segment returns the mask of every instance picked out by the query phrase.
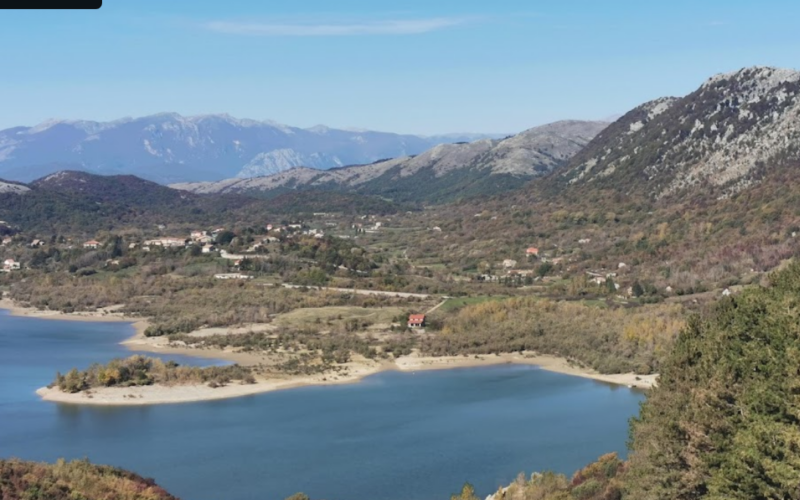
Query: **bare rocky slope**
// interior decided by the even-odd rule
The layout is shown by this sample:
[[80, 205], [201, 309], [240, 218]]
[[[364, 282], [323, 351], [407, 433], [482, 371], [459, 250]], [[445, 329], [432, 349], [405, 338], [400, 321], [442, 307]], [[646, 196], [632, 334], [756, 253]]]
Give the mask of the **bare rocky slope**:
[[0, 193], [14, 193], [21, 194], [31, 190], [29, 188], [21, 184], [0, 180]]
[[163, 183], [266, 175], [302, 165], [322, 169], [357, 163], [366, 163], [385, 158], [420, 153], [441, 142], [454, 142], [474, 138], [473, 134], [422, 137], [370, 131], [339, 130], [321, 126], [304, 129], [266, 121], [239, 119], [224, 114], [187, 117], [174, 113], [163, 113], [139, 118], [126, 118], [109, 122], [70, 120], [52, 120], [33, 127], [17, 127], [0, 131], [0, 173], [4, 178], [26, 182], [63, 170], [80, 170], [103, 175], [130, 174]]
[[686, 191], [702, 189], [719, 197], [729, 196], [755, 183], [771, 169], [791, 164], [800, 159], [800, 72], [768, 67], [754, 67], [712, 77], [693, 93], [681, 98], [663, 98], [642, 105], [629, 112], [601, 133], [583, 150], [572, 158], [557, 180], [568, 185], [590, 185], [643, 194], [656, 200]]
[[246, 193], [276, 194], [291, 190], [347, 190], [367, 194], [376, 194], [403, 201], [441, 202], [478, 194], [489, 194], [520, 186], [524, 181], [546, 174], [563, 165], [598, 133], [607, 126], [607, 122], [579, 121], [562, 121], [527, 130], [517, 135], [500, 140], [484, 139], [468, 143], [440, 144], [416, 156], [406, 156], [365, 165], [358, 165], [322, 171], [311, 168], [296, 168], [268, 176], [245, 179], [231, 179], [215, 182], [187, 183], [174, 184], [170, 187], [198, 193]]

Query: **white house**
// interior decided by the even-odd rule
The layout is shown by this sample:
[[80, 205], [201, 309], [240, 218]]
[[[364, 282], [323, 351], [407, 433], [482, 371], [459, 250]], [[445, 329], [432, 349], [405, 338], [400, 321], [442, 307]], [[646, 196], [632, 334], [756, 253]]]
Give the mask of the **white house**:
[[83, 248], [86, 249], [97, 249], [100, 245], [99, 241], [94, 240], [90, 240], [83, 243]]
[[503, 267], [506, 268], [513, 268], [517, 265], [517, 261], [512, 259], [505, 259], [502, 263]]
[[10, 272], [14, 270], [19, 270], [20, 268], [20, 263], [12, 259], [6, 259], [3, 264], [3, 271], [6, 272]]
[[144, 241], [144, 245], [149, 246], [176, 247], [181, 247], [186, 246], [186, 239], [182, 238], [167, 237], [159, 239], [150, 240]]
[[242, 273], [223, 273], [219, 274], [215, 274], [214, 277], [217, 279], [252, 279], [253, 276], [241, 274]]

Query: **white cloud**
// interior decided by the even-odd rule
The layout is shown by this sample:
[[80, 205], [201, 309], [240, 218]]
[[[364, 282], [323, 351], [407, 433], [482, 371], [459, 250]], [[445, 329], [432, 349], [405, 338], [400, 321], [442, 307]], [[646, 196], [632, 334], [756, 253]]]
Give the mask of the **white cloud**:
[[465, 19], [455, 18], [430, 18], [426, 19], [394, 20], [347, 23], [319, 23], [313, 24], [291, 23], [257, 23], [226, 21], [215, 21], [202, 24], [205, 29], [220, 33], [251, 36], [344, 36], [367, 35], [405, 35], [420, 34], [462, 24]]

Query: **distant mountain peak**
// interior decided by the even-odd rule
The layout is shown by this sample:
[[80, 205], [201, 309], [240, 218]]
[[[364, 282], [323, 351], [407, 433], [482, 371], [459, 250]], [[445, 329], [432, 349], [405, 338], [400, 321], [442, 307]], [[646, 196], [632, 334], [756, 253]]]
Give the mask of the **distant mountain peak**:
[[21, 181], [29, 181], [66, 168], [82, 170], [103, 175], [127, 173], [166, 183], [264, 175], [299, 166], [327, 169], [346, 165], [372, 163], [379, 159], [418, 154], [442, 142], [458, 142], [457, 138], [430, 138], [381, 132], [355, 132], [320, 126], [304, 129], [265, 120], [238, 119], [226, 113], [185, 116], [171, 111], [135, 118], [126, 118], [105, 122], [78, 120], [51, 119], [31, 127], [17, 127], [0, 131], [0, 176]]

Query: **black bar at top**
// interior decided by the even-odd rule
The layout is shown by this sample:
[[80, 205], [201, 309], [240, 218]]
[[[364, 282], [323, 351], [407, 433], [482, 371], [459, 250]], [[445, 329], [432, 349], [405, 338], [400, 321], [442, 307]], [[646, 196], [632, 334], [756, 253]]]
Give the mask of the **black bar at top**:
[[0, 0], [0, 9], [99, 9], [102, 5], [102, 0]]

